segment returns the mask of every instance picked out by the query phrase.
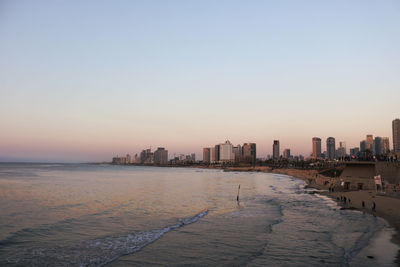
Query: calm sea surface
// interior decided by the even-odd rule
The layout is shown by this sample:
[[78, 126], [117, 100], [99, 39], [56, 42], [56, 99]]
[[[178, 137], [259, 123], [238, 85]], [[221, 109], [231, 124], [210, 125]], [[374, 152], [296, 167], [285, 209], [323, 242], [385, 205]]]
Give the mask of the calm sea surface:
[[[155, 266], [159, 265], [242, 266], [357, 266], [392, 265], [392, 258], [378, 253], [371, 259], [365, 256], [367, 249], [376, 252], [372, 245], [375, 237], [389, 231], [384, 220], [355, 211], [341, 210], [330, 200], [316, 194], [309, 194], [303, 187], [303, 182], [288, 176], [263, 173], [237, 173], [214, 170], [74, 164], [0, 164], [0, 266]], [[240, 183], [240, 204], [236, 202], [237, 189]], [[388, 247], [393, 245], [382, 243]]]

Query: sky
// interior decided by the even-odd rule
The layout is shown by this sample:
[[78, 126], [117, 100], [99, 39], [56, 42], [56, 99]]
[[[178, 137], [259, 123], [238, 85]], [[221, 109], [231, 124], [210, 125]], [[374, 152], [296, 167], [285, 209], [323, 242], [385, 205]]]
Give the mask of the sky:
[[0, 5], [0, 161], [84, 162], [110, 161], [112, 156], [138, 153], [145, 148], [166, 147], [170, 155], [195, 152], [198, 158], [202, 159], [202, 148], [229, 140], [235, 145], [250, 142], [257, 142], [257, 157], [265, 157], [272, 152], [273, 139], [280, 139], [281, 149], [290, 148], [293, 155], [310, 155], [312, 148], [311, 138], [318, 135], [324, 142], [329, 135], [347, 143], [347, 148], [356, 147], [366, 134], [389, 137], [392, 143], [391, 121], [400, 116], [400, 1], [306, 1], [157, 1], [153, 0], [133, 1], [26, 1], [1, 0]]

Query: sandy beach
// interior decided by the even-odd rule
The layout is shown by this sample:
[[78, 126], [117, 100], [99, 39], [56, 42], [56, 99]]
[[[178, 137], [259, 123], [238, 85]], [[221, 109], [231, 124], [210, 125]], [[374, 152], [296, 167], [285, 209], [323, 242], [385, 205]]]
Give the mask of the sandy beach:
[[[388, 221], [390, 225], [396, 229], [398, 233], [394, 236], [393, 240], [396, 244], [400, 245], [400, 236], [399, 232], [400, 228], [400, 214], [399, 210], [400, 204], [400, 199], [389, 197], [383, 195], [379, 195], [373, 191], [353, 191], [349, 192], [342, 192], [326, 193], [330, 196], [336, 201], [338, 197], [340, 198], [341, 196], [346, 197], [347, 201], [346, 208], [352, 208], [381, 217]], [[373, 201], [376, 205], [376, 212], [373, 212], [372, 209]], [[362, 201], [366, 202], [365, 203], [365, 209], [362, 208]], [[350, 203], [348, 201], [350, 198]]]
[[[400, 213], [399, 209], [400, 205], [400, 199], [379, 194], [372, 190], [362, 190], [358, 191], [338, 192], [331, 193], [327, 192], [322, 194], [329, 196], [336, 201], [337, 197], [344, 196], [352, 201], [345, 207], [355, 209], [378, 216], [386, 220], [397, 232], [393, 237], [392, 241], [400, 246]], [[286, 168], [276, 169], [271, 169], [270, 167], [260, 166], [254, 167], [224, 167], [226, 168], [216, 167], [226, 170], [224, 171], [264, 172], [282, 174], [295, 177], [305, 181], [309, 187], [320, 189], [328, 189], [329, 186], [324, 185], [325, 182], [334, 182], [337, 178], [326, 177], [320, 174], [315, 170], [285, 169]], [[374, 201], [376, 205], [376, 210], [375, 215], [372, 211], [372, 205]], [[365, 209], [362, 208], [362, 201], [365, 201]]]

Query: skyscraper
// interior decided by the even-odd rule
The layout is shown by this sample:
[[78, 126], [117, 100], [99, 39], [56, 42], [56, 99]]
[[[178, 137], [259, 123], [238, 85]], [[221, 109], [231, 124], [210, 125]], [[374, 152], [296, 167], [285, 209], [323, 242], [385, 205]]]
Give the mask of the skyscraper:
[[215, 162], [216, 162], [220, 161], [220, 145], [215, 145]]
[[228, 140], [224, 143], [219, 145], [220, 149], [220, 153], [219, 160], [221, 161], [225, 161], [229, 162], [234, 161], [234, 159], [233, 146], [229, 140]]
[[342, 141], [340, 142], [339, 143], [339, 149], [338, 147], [337, 152], [336, 154], [337, 158], [341, 158], [341, 159], [345, 158], [347, 154], [346, 147], [346, 143]]
[[369, 149], [371, 153], [374, 154], [374, 144], [373, 135], [370, 134], [366, 136], [366, 148], [368, 151]]
[[213, 163], [216, 161], [216, 152], [215, 147], [211, 147], [210, 150], [210, 162]]
[[389, 138], [387, 137], [383, 137], [382, 140], [382, 151], [383, 155], [385, 155], [389, 153], [390, 151]]
[[290, 156], [291, 152], [290, 154], [290, 149], [285, 149], [283, 152], [283, 158], [288, 159], [289, 159], [291, 155]]
[[392, 121], [393, 141], [393, 151], [396, 153], [400, 153], [400, 119], [396, 119]]
[[331, 137], [328, 137], [326, 141], [327, 151], [327, 155], [326, 155], [328, 159], [332, 160], [336, 158], [336, 153], [335, 138]]
[[366, 142], [367, 141], [363, 140], [361, 141], [360, 142], [360, 152], [365, 152], [367, 148]]
[[203, 148], [203, 162], [206, 163], [210, 163], [210, 148]]
[[233, 152], [236, 160], [237, 159], [241, 157], [239, 156], [241, 156], [243, 152], [242, 150], [242, 146], [239, 144], [235, 147], [233, 147]]
[[278, 160], [280, 156], [279, 141], [280, 140], [274, 140], [273, 143], [273, 158], [274, 160]]
[[375, 155], [379, 156], [383, 154], [383, 139], [380, 137], [375, 137], [374, 142], [374, 149]]
[[246, 158], [248, 157], [252, 159], [252, 161], [253, 165], [256, 161], [256, 144], [254, 143], [244, 143], [242, 147], [243, 157]]
[[159, 148], [155, 151], [154, 152], [154, 164], [167, 164], [168, 162], [168, 151], [161, 147], [157, 147]]
[[321, 139], [317, 137], [313, 137], [312, 139], [313, 151], [313, 155], [312, 153], [313, 158], [320, 158], [321, 156]]

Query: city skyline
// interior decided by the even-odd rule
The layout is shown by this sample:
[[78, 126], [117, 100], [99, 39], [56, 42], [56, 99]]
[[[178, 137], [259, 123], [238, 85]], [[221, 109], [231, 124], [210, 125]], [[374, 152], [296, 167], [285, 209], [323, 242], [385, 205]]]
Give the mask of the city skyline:
[[201, 156], [203, 147], [221, 140], [229, 140], [234, 144], [253, 142], [257, 144], [257, 157], [265, 157], [272, 154], [272, 140], [279, 140], [281, 151], [289, 148], [291, 154], [308, 156], [312, 153], [311, 137], [320, 137], [324, 149], [327, 136], [346, 142], [347, 148], [357, 147], [366, 134], [389, 138], [392, 147], [392, 120], [399, 117], [400, 81], [400, 19], [398, 2], [359, 1], [332, 3], [316, 1], [295, 2], [291, 1], [245, 3], [237, 1], [215, 3], [211, 1], [193, 2], [174, 1], [101, 3], [92, 1], [78, 2], [59, 2], [1, 1], [0, 6], [0, 71], [0, 161], [65, 162], [109, 161], [110, 155], [123, 155], [149, 147], [167, 147], [170, 155], [194, 153]]

